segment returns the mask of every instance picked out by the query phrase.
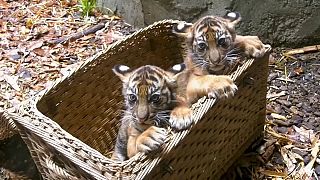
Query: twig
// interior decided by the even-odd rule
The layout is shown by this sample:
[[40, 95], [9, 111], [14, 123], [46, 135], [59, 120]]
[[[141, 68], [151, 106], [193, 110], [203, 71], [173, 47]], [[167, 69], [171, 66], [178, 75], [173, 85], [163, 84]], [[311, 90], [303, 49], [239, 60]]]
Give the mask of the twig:
[[92, 34], [105, 27], [105, 22], [102, 22], [98, 24], [88, 28], [80, 32], [72, 34], [72, 35], [65, 37], [60, 38], [52, 41], [48, 42], [50, 44], [56, 44], [70, 42], [74, 41], [82, 37], [87, 35]]
[[78, 22], [64, 21], [52, 21], [48, 20], [48, 21], [45, 22], [48, 23], [61, 23], [74, 24], [78, 24], [82, 25], [83, 24], [88, 24], [84, 22]]
[[288, 51], [284, 53], [282, 53], [286, 56], [288, 56], [296, 54], [301, 54], [309, 52], [320, 51], [320, 45], [315, 45], [311, 46], [307, 46], [302, 48], [293, 49]]
[[287, 83], [288, 82], [294, 83], [295, 81], [292, 80], [287, 78], [276, 78], [277, 80], [284, 81]]

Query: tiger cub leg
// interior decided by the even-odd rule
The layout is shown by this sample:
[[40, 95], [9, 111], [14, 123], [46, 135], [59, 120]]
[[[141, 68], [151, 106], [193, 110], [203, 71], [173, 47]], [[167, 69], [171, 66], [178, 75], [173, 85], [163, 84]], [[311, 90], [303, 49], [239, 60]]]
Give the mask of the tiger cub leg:
[[181, 130], [186, 129], [191, 126], [191, 125], [193, 122], [192, 115], [192, 111], [189, 107], [189, 103], [188, 105], [184, 100], [183, 102], [179, 102], [179, 103], [171, 112], [170, 118], [169, 121], [171, 127], [176, 130]]
[[141, 133], [141, 132], [131, 126], [128, 130], [129, 139], [128, 137], [127, 153], [129, 158], [133, 157], [133, 156], [139, 152], [146, 153], [148, 153], [156, 150], [159, 149], [162, 144], [164, 144], [165, 138], [166, 140], [167, 133], [166, 129], [153, 126], [151, 126], [146, 130]]
[[229, 76], [223, 75], [205, 75], [201, 76], [191, 75], [190, 80], [187, 86], [187, 100], [190, 104], [194, 102], [198, 99], [204, 96], [208, 96], [210, 98], [224, 99], [230, 97], [234, 96], [235, 92], [237, 91], [237, 87]]
[[268, 44], [263, 44], [260, 39], [256, 36], [246, 36], [236, 35], [235, 42], [235, 47], [239, 48], [243, 51], [246, 56], [255, 58], [259, 58], [263, 56], [264, 56], [265, 53], [270, 51], [271, 50], [271, 46]]
[[126, 119], [122, 119], [122, 122], [117, 135], [116, 142], [113, 154], [112, 155], [111, 159], [116, 160], [123, 161], [127, 159], [128, 158], [127, 153], [127, 142], [128, 136], [127, 131], [128, 125], [127, 121], [124, 120]]
[[171, 115], [169, 122], [171, 125], [171, 127], [177, 130], [187, 129], [193, 122], [192, 115], [192, 111], [190, 108], [191, 104], [200, 98], [204, 96], [208, 96], [210, 98], [224, 99], [225, 98], [232, 97], [235, 93], [237, 91], [237, 87], [229, 76], [219, 75], [220, 76], [214, 75], [205, 75], [201, 76], [191, 75], [187, 86], [186, 93], [186, 99], [179, 99], [179, 105], [172, 110]]

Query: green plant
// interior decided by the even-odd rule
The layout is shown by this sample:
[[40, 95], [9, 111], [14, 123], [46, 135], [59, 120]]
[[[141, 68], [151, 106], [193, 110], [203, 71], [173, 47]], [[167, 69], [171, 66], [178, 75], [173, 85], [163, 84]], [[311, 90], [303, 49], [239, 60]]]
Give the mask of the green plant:
[[82, 15], [85, 16], [89, 16], [90, 14], [91, 13], [92, 13], [96, 6], [96, 0], [81, 0], [81, 5]]

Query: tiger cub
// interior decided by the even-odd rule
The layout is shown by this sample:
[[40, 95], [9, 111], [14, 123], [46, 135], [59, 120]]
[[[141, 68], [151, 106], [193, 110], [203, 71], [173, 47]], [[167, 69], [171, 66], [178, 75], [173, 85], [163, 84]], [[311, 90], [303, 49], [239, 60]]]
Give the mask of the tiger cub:
[[187, 68], [190, 69], [196, 73], [200, 72], [205, 73], [221, 75], [222, 74], [230, 74], [241, 59], [242, 55], [249, 57], [258, 58], [264, 56], [265, 53], [271, 49], [270, 45], [264, 45], [257, 36], [245, 36], [237, 35], [235, 29], [236, 24], [240, 22], [241, 18], [240, 14], [236, 12], [228, 12], [224, 17], [216, 16], [206, 16], [201, 18], [193, 24], [183, 22], [176, 25], [173, 29], [174, 33], [186, 40], [186, 47], [188, 51], [188, 54], [186, 58]]
[[133, 156], [140, 151], [145, 153], [159, 149], [164, 142], [168, 132], [164, 128], [168, 123], [170, 112], [175, 105], [176, 101], [176, 97], [175, 90], [177, 85], [176, 80], [178, 76], [185, 68], [184, 64], [179, 64], [172, 67], [168, 72], [158, 67], [150, 65], [143, 66], [133, 70], [126, 66], [122, 65], [118, 65], [113, 68], [113, 72], [119, 77], [123, 84], [123, 88], [122, 92], [125, 100], [125, 109], [124, 114], [121, 120], [121, 124], [116, 141], [115, 148], [112, 159], [123, 161]]
[[182, 124], [176, 119], [187, 119], [182, 122], [191, 122], [192, 116], [191, 104], [201, 97], [206, 96], [219, 99], [233, 96], [237, 90], [237, 87], [229, 76], [223, 74], [229, 74], [240, 60], [239, 53], [242, 52], [247, 56], [254, 57], [262, 57], [270, 47], [267, 46], [262, 43], [257, 36], [242, 36], [236, 35], [235, 29], [235, 25], [239, 22], [241, 18], [239, 13], [229, 12], [225, 17], [211, 16], [207, 16], [200, 19], [193, 24], [189, 23], [180, 23], [173, 27], [173, 32], [178, 35], [184, 38], [187, 51], [184, 60], [186, 67], [185, 74], [180, 76], [180, 80], [178, 80], [178, 85], [180, 88], [177, 95], [178, 103], [177, 107], [172, 110], [170, 122], [173, 127], [182, 128], [187, 128], [190, 124]]

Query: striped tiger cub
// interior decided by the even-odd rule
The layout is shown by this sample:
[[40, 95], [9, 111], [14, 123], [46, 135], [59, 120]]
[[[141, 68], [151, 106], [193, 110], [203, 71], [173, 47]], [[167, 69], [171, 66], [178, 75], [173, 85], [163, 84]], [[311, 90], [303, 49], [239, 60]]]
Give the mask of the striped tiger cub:
[[[184, 63], [173, 66], [168, 72], [158, 67], [150, 65], [143, 66], [135, 70], [123, 65], [118, 65], [113, 68], [113, 72], [119, 77], [123, 84], [123, 88], [122, 92], [125, 100], [125, 108], [120, 127], [116, 141], [115, 149], [111, 159], [123, 161], [133, 156], [139, 152], [147, 153], [159, 149], [164, 142], [168, 132], [163, 127], [169, 125], [169, 119], [171, 110], [175, 107], [176, 101], [176, 95], [175, 91], [177, 86], [176, 81], [178, 76], [185, 68]], [[180, 122], [183, 124], [190, 125], [191, 121], [189, 122]]]
[[171, 114], [172, 118], [170, 120], [172, 125], [178, 122], [177, 119], [192, 119], [192, 111], [190, 108], [191, 104], [203, 96], [207, 96], [210, 98], [224, 99], [233, 96], [237, 90], [237, 87], [229, 76], [225, 75], [231, 73], [240, 60], [240, 52], [250, 57], [262, 57], [266, 51], [270, 50], [270, 46], [263, 44], [257, 36], [242, 36], [236, 35], [235, 29], [235, 25], [239, 22], [241, 18], [239, 13], [231, 12], [224, 17], [212, 16], [207, 16], [200, 19], [193, 24], [189, 23], [179, 23], [173, 27], [173, 32], [179, 36], [185, 38], [186, 54], [184, 61], [186, 68], [185, 73], [179, 77], [177, 94], [178, 104], [176, 108], [174, 108]]
[[270, 45], [264, 45], [257, 36], [242, 36], [236, 34], [235, 27], [241, 20], [241, 15], [236, 12], [228, 12], [224, 17], [216, 16], [206, 16], [199, 19], [194, 24], [182, 22], [173, 27], [173, 32], [186, 40], [185, 44], [188, 51], [188, 54], [186, 58], [187, 68], [191, 69], [194, 71], [204, 71], [205, 73], [221, 75], [222, 74], [230, 74], [240, 62], [242, 56], [257, 58], [264, 56], [266, 52], [271, 50]]

